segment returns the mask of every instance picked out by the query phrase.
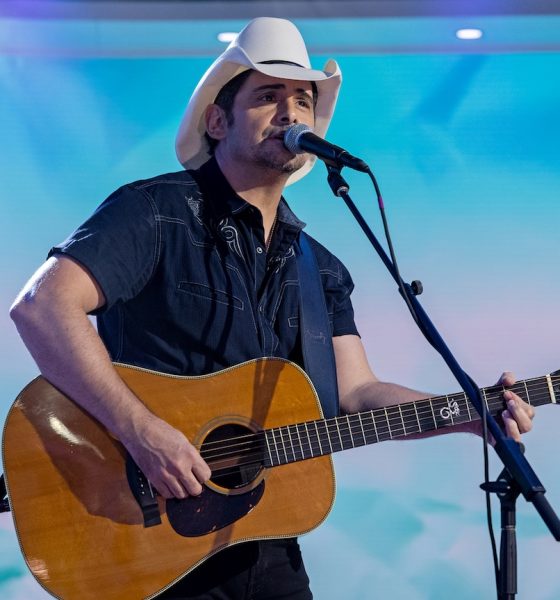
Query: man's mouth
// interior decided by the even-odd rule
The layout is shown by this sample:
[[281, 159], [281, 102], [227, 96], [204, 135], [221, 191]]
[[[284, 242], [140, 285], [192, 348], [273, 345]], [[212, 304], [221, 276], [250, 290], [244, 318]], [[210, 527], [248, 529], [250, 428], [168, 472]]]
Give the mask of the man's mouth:
[[277, 139], [282, 141], [283, 143], [285, 135], [285, 131], [283, 130], [270, 134], [268, 137], [270, 139]]

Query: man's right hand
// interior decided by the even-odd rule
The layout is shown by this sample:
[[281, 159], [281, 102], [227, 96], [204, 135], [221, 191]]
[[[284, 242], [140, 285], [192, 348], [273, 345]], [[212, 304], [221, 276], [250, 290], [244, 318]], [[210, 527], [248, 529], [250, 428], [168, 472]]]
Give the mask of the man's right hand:
[[202, 491], [202, 484], [210, 479], [211, 470], [198, 451], [190, 442], [184, 434], [156, 416], [153, 416], [144, 421], [134, 434], [127, 439], [123, 441], [135, 462], [150, 482], [165, 499], [176, 498], [182, 499], [191, 496], [198, 496]]

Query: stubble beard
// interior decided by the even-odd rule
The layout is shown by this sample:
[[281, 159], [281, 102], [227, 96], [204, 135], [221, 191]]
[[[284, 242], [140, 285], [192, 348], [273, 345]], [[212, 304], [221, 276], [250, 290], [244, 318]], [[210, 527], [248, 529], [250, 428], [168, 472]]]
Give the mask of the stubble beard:
[[291, 174], [303, 167], [307, 161], [308, 156], [303, 154], [292, 155], [289, 159], [281, 154], [287, 154], [287, 152], [278, 152], [260, 147], [253, 154], [253, 158], [255, 163], [270, 170], [276, 171], [282, 173]]

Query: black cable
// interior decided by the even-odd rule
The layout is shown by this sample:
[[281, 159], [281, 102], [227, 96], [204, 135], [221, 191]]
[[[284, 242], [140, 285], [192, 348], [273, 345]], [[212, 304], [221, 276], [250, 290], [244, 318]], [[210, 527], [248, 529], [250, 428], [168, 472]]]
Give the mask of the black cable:
[[406, 303], [409, 310], [415, 322], [418, 324], [419, 322], [416, 312], [410, 302], [408, 295], [401, 277], [392, 242], [387, 221], [381, 192], [376, 179], [372, 171], [368, 168], [367, 172], [374, 186], [375, 191], [382, 220], [385, 235], [392, 263], [397, 280], [398, 287], [401, 294]]

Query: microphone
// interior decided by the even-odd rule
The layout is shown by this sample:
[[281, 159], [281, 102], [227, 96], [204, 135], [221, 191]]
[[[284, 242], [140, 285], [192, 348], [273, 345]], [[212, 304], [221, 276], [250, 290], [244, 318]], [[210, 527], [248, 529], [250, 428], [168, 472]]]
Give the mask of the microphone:
[[368, 172], [370, 167], [362, 160], [350, 154], [344, 149], [329, 142], [313, 133], [310, 127], [304, 124], [294, 124], [287, 129], [284, 136], [284, 144], [287, 149], [294, 154], [309, 153], [313, 154], [328, 164], [333, 164], [345, 166], [363, 172]]

